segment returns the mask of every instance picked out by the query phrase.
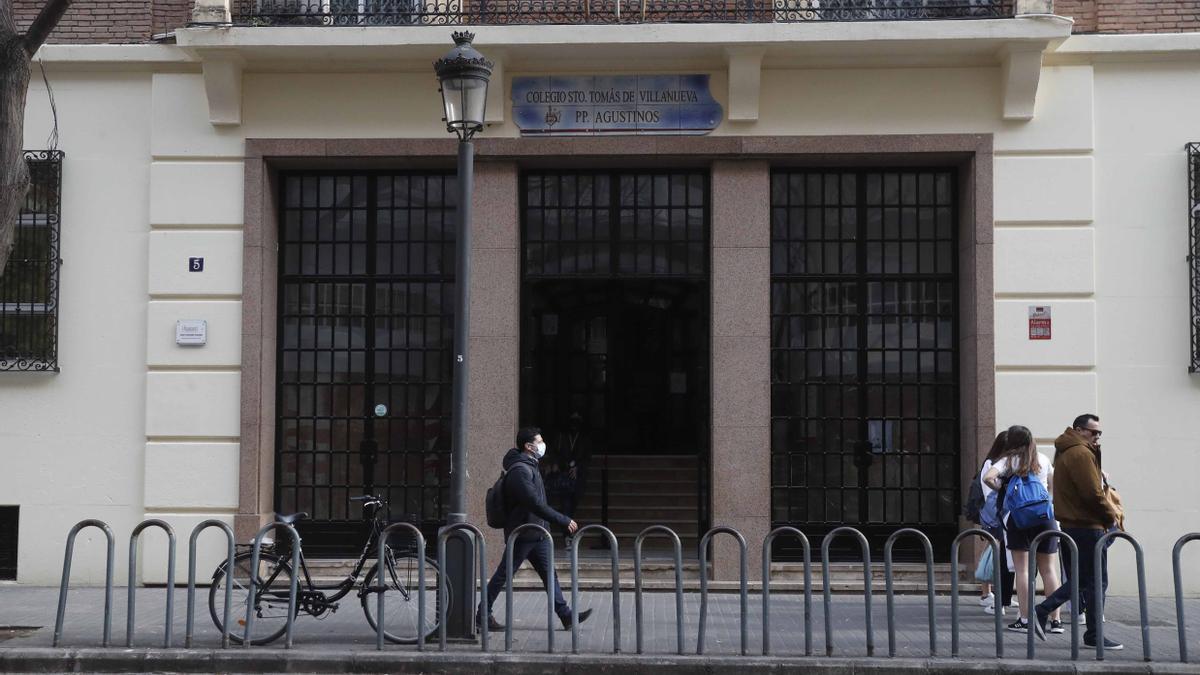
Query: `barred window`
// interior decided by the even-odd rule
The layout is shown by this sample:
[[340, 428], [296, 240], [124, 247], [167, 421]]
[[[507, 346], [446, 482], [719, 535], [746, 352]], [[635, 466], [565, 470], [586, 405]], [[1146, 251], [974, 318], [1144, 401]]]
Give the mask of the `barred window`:
[[61, 175], [63, 152], [56, 150], [46, 151], [25, 151], [24, 156], [29, 168], [31, 184], [18, 218], [12, 249], [6, 268], [0, 278], [0, 371], [58, 371], [57, 335], [60, 253]]
[[1194, 373], [1200, 372], [1200, 143], [1191, 143], [1186, 146], [1188, 161], [1188, 169], [1189, 247], [1187, 259], [1190, 267], [1190, 314], [1191, 336], [1191, 355], [1189, 372]]

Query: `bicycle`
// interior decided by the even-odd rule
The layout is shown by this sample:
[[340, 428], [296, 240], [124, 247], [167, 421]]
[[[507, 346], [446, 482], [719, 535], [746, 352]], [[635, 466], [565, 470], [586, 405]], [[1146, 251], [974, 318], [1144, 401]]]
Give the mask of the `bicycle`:
[[[392, 643], [413, 644], [434, 634], [439, 629], [441, 608], [449, 606], [452, 593], [448, 581], [444, 589], [439, 587], [439, 568], [435, 562], [416, 550], [412, 547], [401, 551], [385, 544], [385, 564], [389, 575], [385, 591], [390, 591], [386, 605], [385, 637]], [[303, 579], [299, 580], [296, 611], [320, 618], [339, 609], [338, 602], [355, 590], [372, 631], [377, 631], [376, 614], [378, 610], [375, 586], [378, 563], [373, 566], [360, 584], [359, 577], [368, 560], [378, 560], [378, 538], [387, 524], [384, 515], [387, 502], [380, 496], [366, 495], [349, 499], [363, 502], [363, 521], [370, 523], [370, 532], [355, 566], [345, 578], [333, 585], [318, 585], [313, 582], [302, 549], [299, 556]], [[292, 575], [290, 556], [281, 556], [271, 544], [264, 544], [260, 552], [259, 573], [253, 609], [254, 613], [252, 645], [266, 645], [281, 637], [285, 633]], [[235, 622], [230, 638], [241, 645], [244, 640], [252, 551], [244, 549], [234, 557], [234, 566], [231, 620]], [[225, 588], [227, 580], [225, 560], [214, 571], [208, 602], [211, 617], [218, 631], [223, 631]], [[427, 615], [423, 629], [418, 631], [418, 564], [425, 565]], [[292, 526], [309, 515], [303, 512], [275, 518], [279, 522]]]

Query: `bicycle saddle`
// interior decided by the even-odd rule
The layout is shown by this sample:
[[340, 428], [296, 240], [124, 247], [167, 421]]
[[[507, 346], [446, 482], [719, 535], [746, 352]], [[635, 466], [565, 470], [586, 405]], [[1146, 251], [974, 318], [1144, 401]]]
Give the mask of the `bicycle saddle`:
[[276, 514], [275, 519], [277, 521], [288, 525], [292, 525], [301, 520], [305, 519], [310, 515], [306, 512], [298, 512], [290, 515]]

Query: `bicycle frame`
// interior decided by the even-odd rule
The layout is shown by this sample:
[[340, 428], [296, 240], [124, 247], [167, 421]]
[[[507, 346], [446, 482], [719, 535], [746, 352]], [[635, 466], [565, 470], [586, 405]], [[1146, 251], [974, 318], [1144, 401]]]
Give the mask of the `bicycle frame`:
[[[329, 584], [318, 584], [313, 581], [302, 548], [299, 556], [301, 569], [298, 573], [302, 574], [300, 597], [301, 603], [312, 603], [315, 599], [317, 607], [303, 607], [310, 614], [319, 613], [327, 605], [335, 603], [347, 596], [355, 588], [367, 562], [376, 558], [370, 554], [376, 549], [379, 537], [384, 525], [380, 518], [385, 509], [380, 508], [376, 515], [371, 520], [370, 533], [352, 570], [346, 577], [335, 583]], [[358, 596], [369, 592], [360, 586]], [[394, 557], [393, 550], [389, 547], [389, 558]], [[400, 592], [407, 594], [403, 587]], [[333, 591], [327, 595], [326, 591]]]

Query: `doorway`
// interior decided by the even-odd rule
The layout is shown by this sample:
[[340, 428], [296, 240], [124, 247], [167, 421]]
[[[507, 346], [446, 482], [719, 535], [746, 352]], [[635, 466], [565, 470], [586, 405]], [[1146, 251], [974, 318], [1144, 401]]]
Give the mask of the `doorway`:
[[[521, 423], [539, 426], [551, 447], [545, 469], [554, 472], [556, 450], [582, 436], [588, 449], [587, 470], [576, 475], [583, 487], [550, 478], [551, 500], [572, 511], [562, 491], [579, 491], [575, 514], [582, 521], [606, 523], [621, 539], [630, 539], [649, 524], [667, 523], [686, 541], [698, 538], [708, 520], [708, 462], [710, 439], [709, 177], [697, 170], [612, 170], [608, 171], [535, 171], [522, 176], [522, 272], [520, 414]], [[572, 416], [578, 419], [578, 435], [570, 436]]]

